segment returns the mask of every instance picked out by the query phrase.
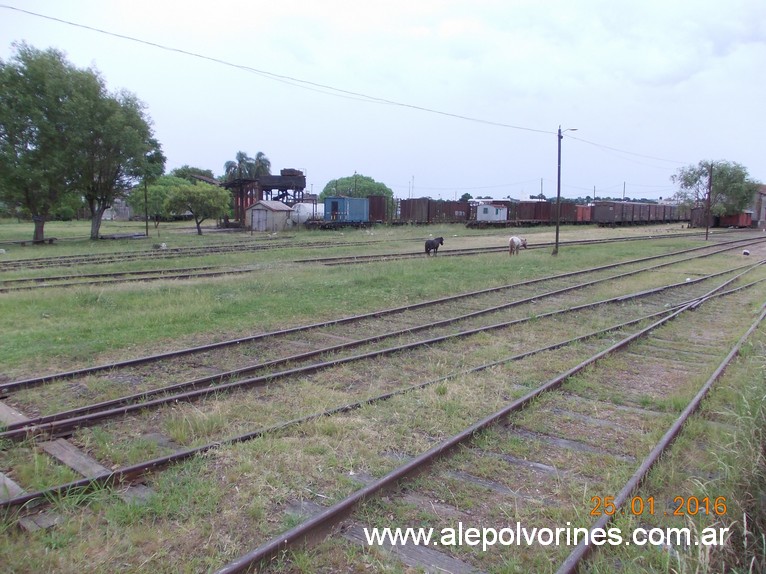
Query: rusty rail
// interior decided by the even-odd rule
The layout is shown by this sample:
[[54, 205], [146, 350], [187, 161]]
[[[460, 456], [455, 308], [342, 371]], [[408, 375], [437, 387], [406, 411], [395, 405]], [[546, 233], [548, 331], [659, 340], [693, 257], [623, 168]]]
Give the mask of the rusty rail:
[[252, 566], [265, 563], [274, 558], [281, 552], [316, 538], [322, 533], [332, 529], [339, 521], [352, 512], [357, 505], [380, 492], [393, 487], [400, 481], [421, 471], [442, 456], [450, 452], [457, 446], [470, 440], [476, 433], [498, 423], [512, 413], [522, 409], [533, 400], [544, 393], [557, 388], [567, 379], [606, 356], [620, 349], [662, 325], [710, 298], [725, 286], [727, 282], [638, 332], [630, 335], [535, 389], [501, 409], [470, 426], [460, 433], [444, 441], [320, 513], [299, 525], [281, 534], [216, 571], [216, 574], [232, 574], [245, 571]]
[[[623, 262], [599, 266], [583, 270], [558, 274], [522, 282], [484, 289], [435, 299], [428, 301], [321, 322], [274, 331], [198, 346], [89, 367], [8, 382], [0, 385], [0, 396], [16, 390], [33, 387], [60, 379], [69, 379], [94, 373], [145, 364], [182, 356], [253, 342], [258, 340], [291, 334], [306, 330], [346, 324], [356, 321], [398, 313], [507, 289], [575, 276], [663, 258], [686, 254], [710, 248], [709, 244], [662, 255], [640, 258]], [[730, 250], [734, 247], [722, 247], [702, 256], [709, 256]], [[673, 261], [646, 268], [650, 269], [674, 264], [680, 261]], [[743, 240], [736, 240], [728, 243], [742, 243]]]

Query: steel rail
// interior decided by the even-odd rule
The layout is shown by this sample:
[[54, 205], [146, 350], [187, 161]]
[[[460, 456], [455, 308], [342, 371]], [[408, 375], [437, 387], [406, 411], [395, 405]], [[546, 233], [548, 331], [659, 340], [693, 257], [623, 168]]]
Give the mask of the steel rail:
[[[119, 399], [76, 409], [72, 412], [49, 415], [53, 420], [47, 419], [40, 422], [41, 417], [14, 424], [0, 433], [0, 439], [22, 440], [31, 436], [46, 435], [60, 436], [73, 430], [101, 420], [158, 407], [170, 403], [191, 401], [214, 394], [258, 386], [296, 375], [303, 375], [340, 365], [391, 354], [420, 347], [466, 337], [492, 330], [506, 328], [529, 321], [528, 317], [467, 330], [350, 356], [289, 369], [255, 377], [175, 394], [167, 394], [167, 388], [138, 394], [149, 401], [121, 403]], [[582, 310], [614, 302], [623, 302], [629, 298], [624, 295], [596, 302], [580, 305], [537, 315], [538, 319]], [[760, 261], [735, 277], [726, 281], [721, 285], [727, 285], [764, 263]], [[642, 297], [649, 294], [664, 291], [664, 287], [638, 292], [635, 297]], [[162, 395], [159, 399], [150, 397]], [[685, 282], [676, 285], [689, 285]]]
[[39, 499], [50, 499], [56, 496], [64, 495], [77, 489], [122, 483], [140, 476], [148, 469], [154, 470], [175, 462], [179, 462], [197, 454], [202, 454], [210, 450], [251, 440], [320, 418], [352, 411], [362, 407], [380, 402], [436, 384], [462, 375], [466, 375], [530, 356], [602, 335], [655, 317], [670, 314], [674, 309], [667, 309], [575, 338], [560, 342], [450, 374], [428, 381], [316, 413], [293, 419], [241, 435], [210, 443], [189, 449], [184, 449], [172, 454], [136, 464], [96, 476], [64, 484], [41, 491], [29, 493], [0, 502], [0, 508], [10, 508], [24, 505]]
[[80, 275], [53, 275], [46, 277], [24, 277], [17, 279], [0, 279], [0, 283], [4, 285], [23, 283], [43, 283], [46, 281], [64, 281], [74, 279], [96, 279], [102, 277], [120, 277], [134, 275], [148, 275], [154, 273], [172, 273], [178, 271], [188, 272], [215, 269], [220, 269], [220, 266], [209, 265], [205, 267], [188, 267], [177, 269], [149, 269], [138, 271], [117, 271], [113, 273], [87, 273]]
[[[483, 289], [392, 308], [316, 323], [279, 330], [198, 346], [89, 367], [8, 382], [0, 384], [0, 396], [19, 389], [32, 387], [59, 379], [69, 379], [99, 372], [149, 363], [256, 341], [262, 339], [286, 335], [307, 330], [340, 325], [371, 318], [394, 314], [499, 291], [518, 288], [522, 286], [535, 284], [649, 261], [693, 253], [700, 250], [711, 249], [710, 245], [676, 251], [666, 254], [651, 256], [570, 272], [562, 273], [521, 282]], [[726, 245], [700, 257], [706, 257], [734, 249]], [[661, 265], [670, 265], [694, 259], [695, 256]], [[740, 239], [729, 243], [741, 243]]]
[[[232, 574], [245, 571], [252, 566], [266, 563], [287, 549], [316, 539], [321, 533], [329, 531], [342, 519], [350, 514], [358, 504], [385, 490], [393, 487], [402, 480], [422, 471], [438, 459], [449, 453], [456, 447], [469, 441], [479, 432], [493, 426], [508, 417], [512, 413], [525, 408], [529, 403], [543, 394], [559, 387], [568, 379], [592, 364], [629, 344], [691, 309], [694, 303], [689, 303], [663, 318], [615, 343], [514, 401], [442, 442], [340, 501], [327, 508], [320, 513], [287, 531], [280, 534], [264, 544], [238, 558], [214, 573], [217, 574]], [[719, 286], [696, 300], [695, 303], [706, 300], [723, 287]]]
[[[615, 497], [613, 503], [616, 509], [620, 509], [643, 482], [651, 469], [657, 462], [662, 454], [669, 448], [680, 433], [687, 420], [697, 411], [702, 401], [709, 392], [713, 385], [720, 377], [728, 366], [739, 354], [741, 348], [766, 317], [766, 303], [763, 303], [759, 316], [742, 336], [708, 379], [695, 396], [644, 460], [622, 489]], [[577, 571], [578, 567], [593, 549], [592, 545], [588, 543], [595, 529], [603, 529], [613, 520], [611, 515], [603, 514], [592, 526], [585, 541], [580, 542], [563, 562], [556, 572], [558, 574], [571, 574]]]
[[[496, 366], [583, 341], [657, 317], [667, 315], [677, 309], [694, 303], [700, 299], [695, 298], [682, 303], [673, 308], [657, 312], [571, 339], [446, 375], [442, 377], [323, 411], [287, 421], [238, 436], [179, 451], [175, 453], [91, 477], [49, 488], [45, 490], [28, 493], [0, 502], [0, 509], [9, 509], [28, 505], [38, 507], [38, 503], [76, 492], [81, 492], [101, 487], [121, 484], [136, 479], [170, 464], [180, 462], [198, 454], [202, 454], [211, 450], [244, 442], [324, 417], [345, 413], [401, 395], [419, 390], [446, 380], [481, 371]], [[750, 287], [757, 282], [713, 294], [709, 298], [725, 296]]]
[[[20, 259], [0, 262], [0, 271], [4, 271], [22, 268], [31, 269], [36, 269], [48, 267], [67, 267], [81, 263], [97, 264], [127, 262], [131, 261], [174, 258], [184, 256], [201, 256], [222, 253], [234, 253], [256, 251], [266, 251], [275, 249], [296, 248], [291, 244], [269, 244], [259, 245], [257, 240], [251, 243], [239, 244], [221, 244], [202, 247], [179, 247], [162, 250], [140, 251], [121, 253], [88, 254], [38, 258]], [[376, 242], [370, 241], [346, 242], [340, 243], [327, 241], [303, 244], [301, 248], [317, 248], [367, 245]], [[388, 243], [401, 240], [394, 239], [385, 241]], [[284, 240], [293, 236], [284, 236]]]
[[[424, 252], [409, 252], [404, 253], [339, 256], [323, 258], [295, 260], [294, 263], [322, 263], [328, 266], [379, 261], [380, 260], [391, 260], [424, 257]], [[492, 247], [465, 248], [461, 249], [442, 249], [443, 256], [457, 256], [501, 252], [508, 252], [508, 246], [496, 246]], [[629, 238], [613, 238], [590, 240], [576, 240], [560, 243], [567, 246], [584, 245], [595, 245], [619, 242], [650, 240], [658, 239], [655, 237], [638, 236]], [[552, 241], [543, 243], [529, 244], [528, 249], [546, 249], [553, 245]], [[755, 242], [764, 241], [763, 238], [750, 237], [731, 241], [738, 242], [751, 241]], [[671, 237], [681, 237], [681, 235], [675, 235]]]
[[200, 272], [196, 272], [184, 270], [180, 273], [174, 273], [161, 271], [147, 272], [146, 275], [150, 273], [162, 273], [156, 276], [124, 277], [124, 273], [118, 274], [124, 278], [106, 279], [91, 281], [76, 281], [47, 284], [29, 285], [5, 287], [0, 286], [0, 293], [47, 288], [55, 288], [72, 287], [129, 283], [134, 282], [144, 282], [164, 280], [174, 280], [196, 278], [203, 278], [216, 277], [254, 272], [257, 269], [230, 269], [226, 270]]
[[[221, 245], [209, 247], [184, 247], [174, 248], [158, 251], [141, 251], [119, 254], [114, 253], [110, 254], [74, 255], [45, 258], [21, 259], [0, 262], [0, 272], [22, 269], [39, 269], [49, 267], [69, 267], [79, 264], [104, 264], [146, 260], [161, 260], [187, 256], [202, 256], [223, 253], [235, 253], [289, 248], [293, 245], [257, 245], [249, 243], [242, 245]], [[623, 238], [588, 240], [580, 240], [565, 242], [566, 245], [579, 245], [638, 240], [655, 240], [657, 236], [631, 236]], [[370, 241], [337, 243], [333, 242], [317, 242], [304, 245], [303, 248], [344, 247], [350, 247], [360, 245], [368, 245], [376, 242]], [[660, 239], [695, 237], [702, 234], [698, 233], [683, 233], [670, 235]], [[292, 262], [321, 262], [323, 259], [303, 259]], [[738, 230], [727, 230], [716, 233], [716, 236], [726, 233], [742, 233]], [[533, 248], [542, 248], [552, 244], [550, 243], [536, 244]], [[498, 252], [504, 248], [497, 248]]]
[[[225, 372], [109, 400], [49, 415], [40, 416], [15, 423], [8, 424], [0, 434], [0, 438], [20, 438], [21, 435], [9, 435], [3, 434], [20, 429], [29, 429], [52, 422], [72, 419], [76, 417], [140, 402], [151, 398], [222, 381], [239, 375], [308, 359], [317, 356], [349, 349], [402, 335], [446, 325], [492, 312], [559, 294], [610, 279], [601, 279], [525, 298], [512, 302], [433, 323], [386, 333], [347, 343], [339, 344]], [[573, 312], [611, 303], [622, 302], [635, 298], [644, 297], [674, 288], [687, 286], [749, 267], [743, 266], [685, 282], [680, 282], [585, 304], [545, 313], [535, 316], [540, 318]], [[264, 375], [263, 381], [275, 380], [282, 377], [281, 372]], [[521, 324], [530, 320], [528, 317], [509, 322], [506, 326]], [[166, 400], [184, 400], [184, 394], [177, 394]], [[311, 369], [312, 365], [301, 368]], [[432, 344], [433, 339], [429, 339], [428, 344]], [[755, 265], [764, 264], [765, 260]], [[118, 414], [126, 414], [120, 410]], [[291, 369], [290, 374], [296, 374]]]

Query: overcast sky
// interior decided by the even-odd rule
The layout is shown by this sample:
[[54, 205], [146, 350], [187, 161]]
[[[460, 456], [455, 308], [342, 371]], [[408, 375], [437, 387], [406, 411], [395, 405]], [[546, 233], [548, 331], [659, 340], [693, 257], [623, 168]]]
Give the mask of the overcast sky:
[[285, 0], [271, 1], [17, 0], [0, 3], [0, 58], [6, 60], [14, 53], [10, 43], [22, 40], [39, 49], [59, 48], [75, 66], [97, 68], [111, 90], [128, 89], [144, 102], [171, 169], [187, 164], [220, 173], [238, 151], [267, 154], [275, 174], [283, 167], [305, 170], [309, 191], [320, 192], [329, 180], [360, 173], [388, 185], [398, 197], [456, 198], [462, 195], [522, 198], [541, 192], [556, 197], [558, 128], [565, 130], [562, 142], [562, 197], [597, 196], [664, 198], [676, 191], [669, 178], [680, 168], [706, 160], [724, 160], [744, 164], [752, 178], [766, 183], [766, 0]]

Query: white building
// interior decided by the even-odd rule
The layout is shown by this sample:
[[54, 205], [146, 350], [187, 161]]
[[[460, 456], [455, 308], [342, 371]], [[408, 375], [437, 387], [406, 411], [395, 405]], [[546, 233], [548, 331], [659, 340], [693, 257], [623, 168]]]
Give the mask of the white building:
[[245, 220], [252, 231], [275, 232], [282, 231], [287, 227], [292, 208], [279, 201], [270, 201], [262, 200], [255, 203], [246, 210], [245, 215]]
[[504, 221], [508, 219], [507, 207], [503, 206], [488, 204], [479, 204], [476, 209], [476, 220], [480, 222], [483, 221]]

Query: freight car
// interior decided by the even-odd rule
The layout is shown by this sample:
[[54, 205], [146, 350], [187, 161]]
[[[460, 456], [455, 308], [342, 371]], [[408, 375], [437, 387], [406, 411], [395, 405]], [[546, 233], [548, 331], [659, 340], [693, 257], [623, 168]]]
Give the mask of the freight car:
[[368, 198], [362, 198], [339, 196], [331, 196], [324, 199], [324, 214], [322, 220], [318, 221], [314, 220], [309, 220], [304, 224], [308, 227], [318, 227], [324, 229], [332, 229], [351, 226], [356, 227], [366, 227], [370, 225], [370, 202]]
[[470, 212], [470, 204], [466, 201], [433, 200], [429, 198], [399, 199], [398, 217], [396, 217], [394, 223], [403, 224], [461, 223], [468, 221]]
[[[556, 202], [548, 201], [537, 201], [503, 202], [493, 201], [486, 204], [476, 204], [473, 208], [468, 227], [528, 226], [535, 225], [555, 225], [557, 221], [561, 224], [583, 224], [594, 223], [604, 226], [635, 224], [668, 223], [689, 220], [689, 209], [680, 206], [648, 203], [644, 202], [598, 201], [591, 205], [579, 205], [569, 201], [561, 201], [558, 208]], [[497, 215], [500, 211], [499, 206], [510, 204], [507, 214], [507, 220], [503, 221]]]
[[[578, 206], [571, 202], [562, 201], [559, 208], [555, 202], [543, 201], [506, 201], [503, 200], [474, 205], [467, 227], [498, 227], [544, 225], [551, 225], [556, 223], [557, 217], [557, 210], [560, 209], [559, 222], [564, 224], [585, 223], [590, 222], [590, 210], [578, 210]], [[505, 208], [506, 218], [502, 219], [499, 215]]]
[[689, 220], [689, 213], [687, 209], [676, 205], [667, 205], [636, 202], [608, 201], [596, 201], [593, 207], [592, 222], [602, 226], [609, 226], [660, 223], [670, 223]]
[[435, 200], [428, 198], [405, 199], [392, 201], [383, 196], [372, 196], [361, 198], [338, 196], [324, 198], [324, 216], [321, 222], [307, 222], [308, 226], [329, 229], [350, 226], [360, 227], [378, 223], [407, 224], [464, 223], [469, 219], [470, 204], [466, 201]]
[[591, 205], [578, 205], [570, 201], [561, 201], [559, 205], [554, 201], [530, 200], [526, 201], [496, 200], [486, 203], [419, 198], [390, 200], [383, 196], [373, 196], [362, 198], [332, 196], [324, 199], [324, 218], [320, 223], [308, 221], [307, 225], [331, 228], [349, 226], [362, 227], [377, 223], [410, 224], [464, 223], [469, 227], [498, 227], [544, 225], [593, 223], [604, 226], [662, 223], [690, 221], [690, 210], [681, 206], [635, 202], [613, 201], [598, 201]]

